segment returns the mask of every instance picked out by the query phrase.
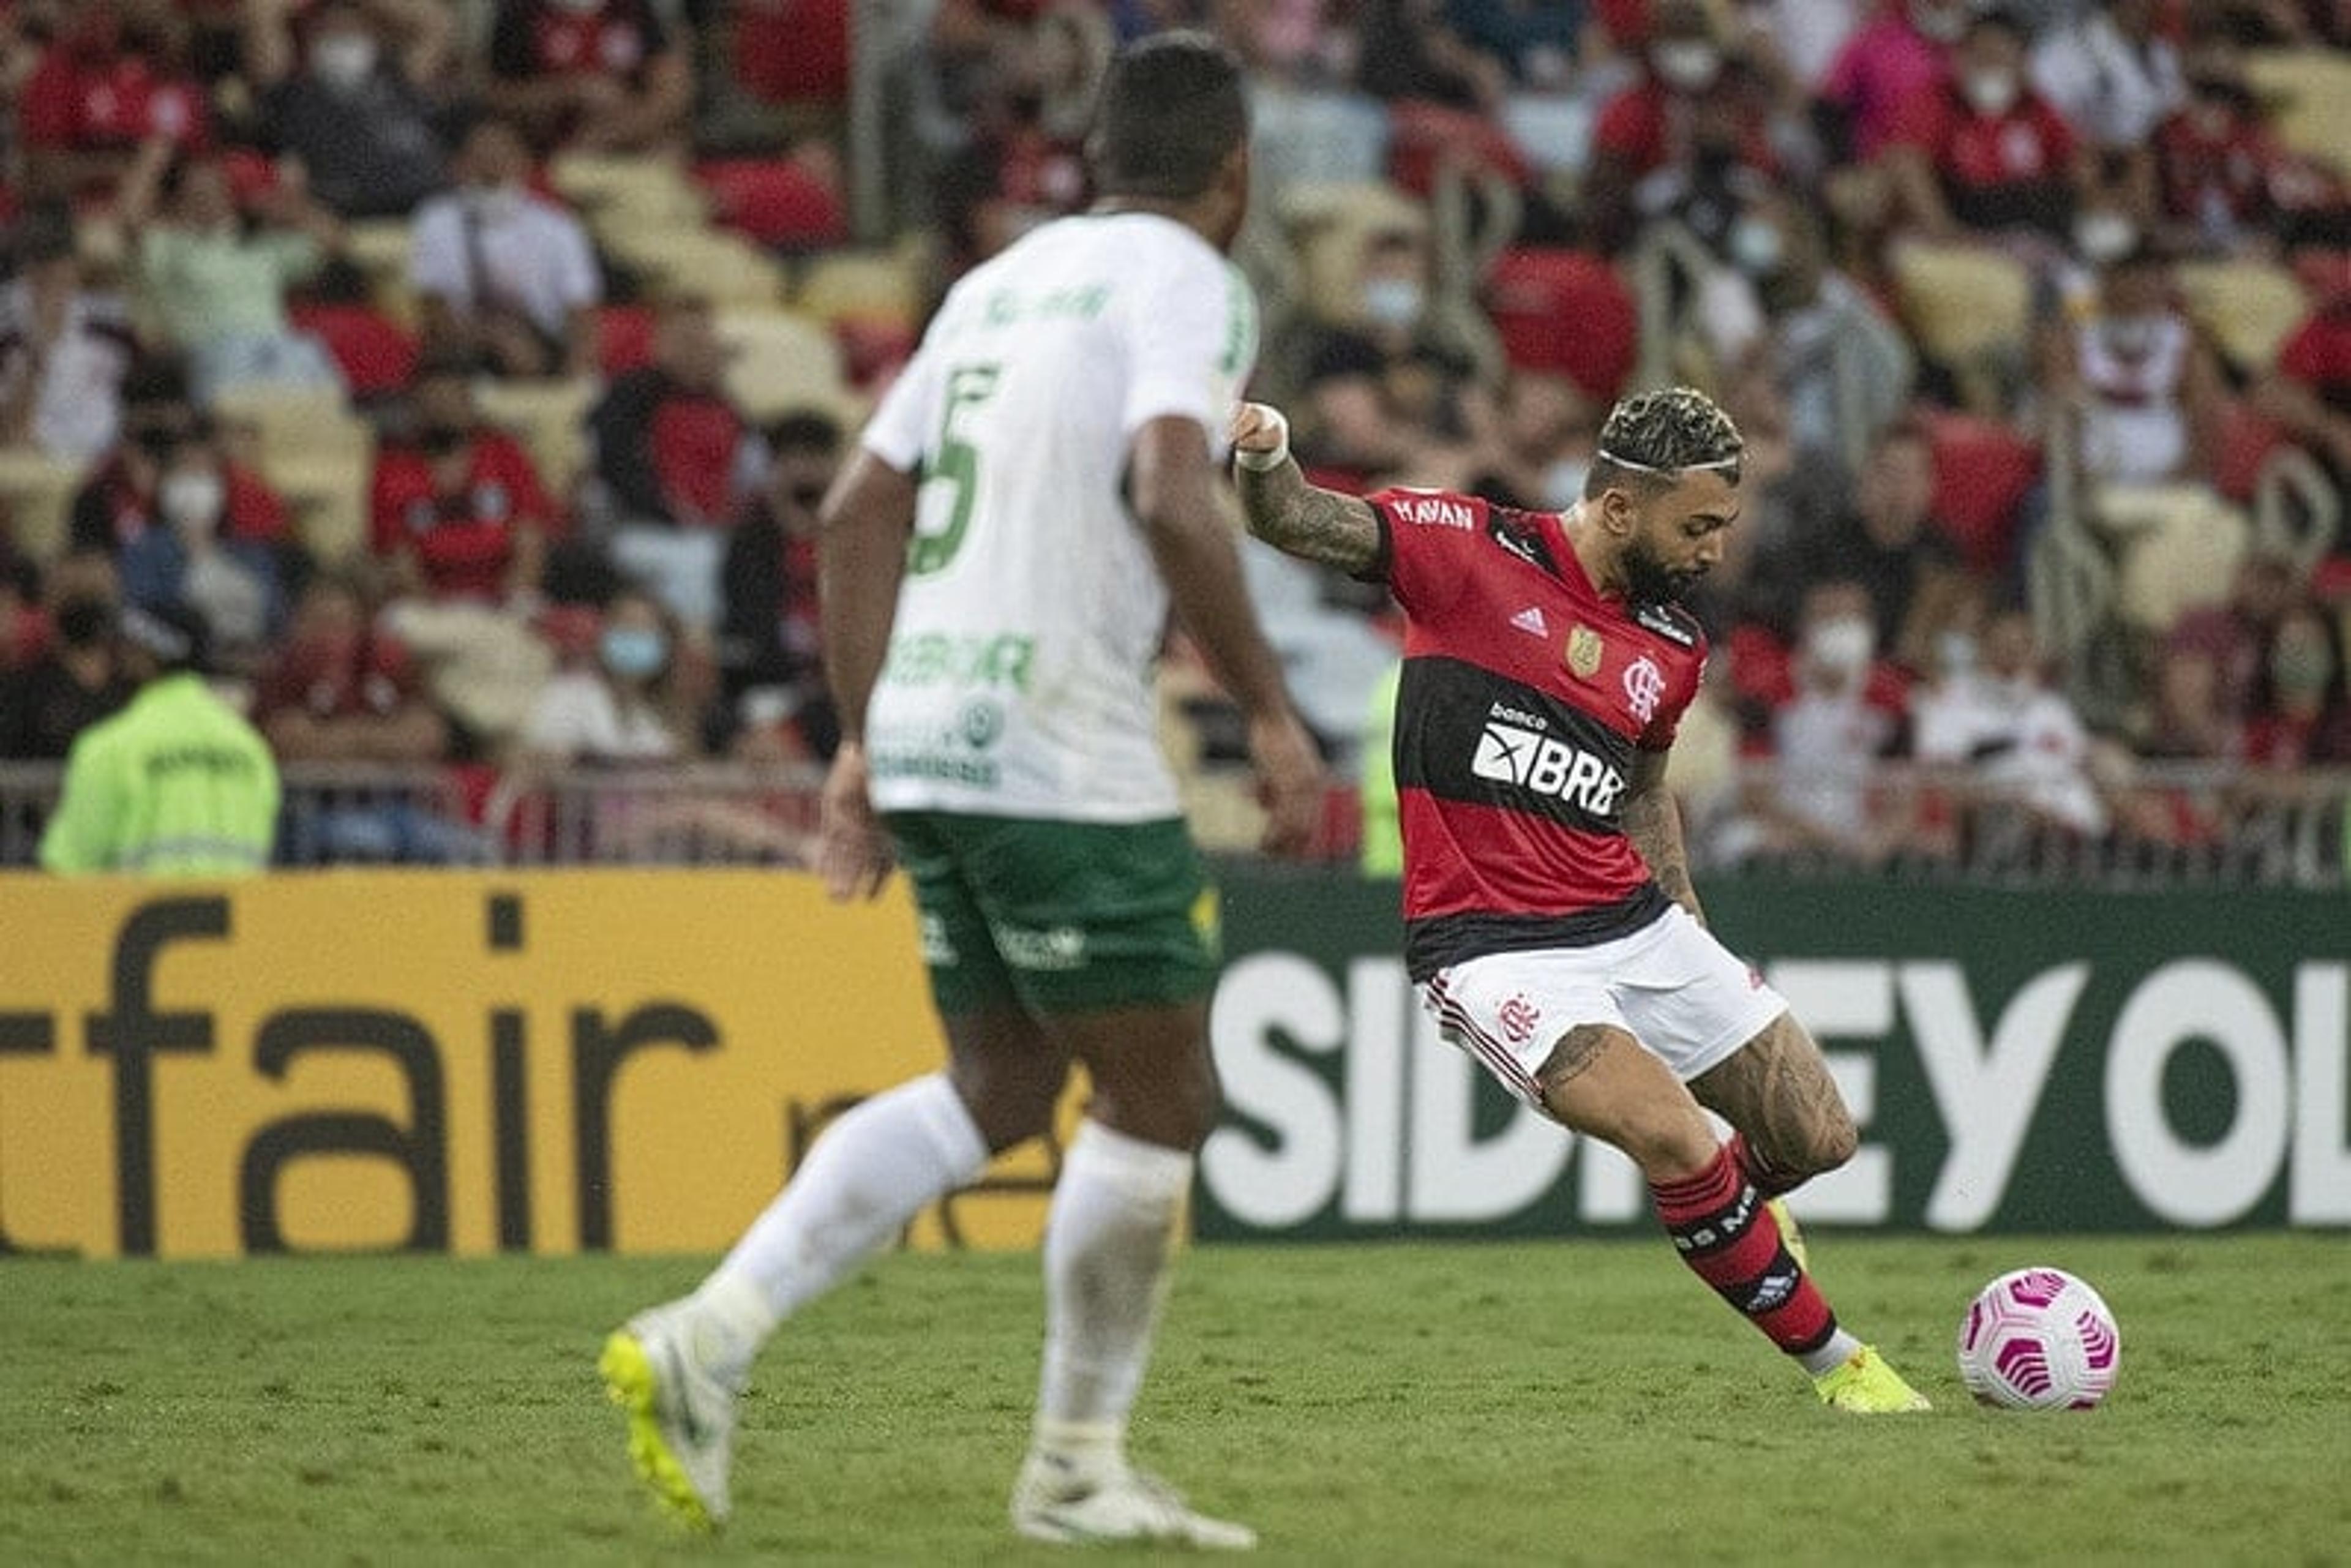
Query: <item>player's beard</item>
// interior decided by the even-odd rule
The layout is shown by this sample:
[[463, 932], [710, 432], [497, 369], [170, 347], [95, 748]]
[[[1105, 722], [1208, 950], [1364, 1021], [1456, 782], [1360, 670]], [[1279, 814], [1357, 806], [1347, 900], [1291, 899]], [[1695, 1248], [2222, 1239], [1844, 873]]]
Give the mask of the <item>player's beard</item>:
[[1626, 582], [1626, 599], [1635, 605], [1663, 604], [1676, 601], [1705, 575], [1703, 568], [1682, 570], [1669, 567], [1646, 540], [1636, 538], [1629, 543], [1620, 560]]

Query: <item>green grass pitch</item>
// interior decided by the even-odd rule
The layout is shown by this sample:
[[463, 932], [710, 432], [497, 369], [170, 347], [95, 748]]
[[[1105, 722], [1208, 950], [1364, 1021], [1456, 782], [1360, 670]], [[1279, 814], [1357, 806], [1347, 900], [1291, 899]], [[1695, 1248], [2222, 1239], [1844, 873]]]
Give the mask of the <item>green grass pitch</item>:
[[[2351, 1256], [2343, 1237], [1885, 1239], [1820, 1234], [1814, 1261], [1834, 1302], [1938, 1401], [1931, 1416], [1869, 1421], [1837, 1416], [1655, 1241], [1197, 1249], [1185, 1257], [1134, 1447], [1204, 1507], [1255, 1524], [1270, 1563], [2351, 1563]], [[1034, 1388], [1040, 1290], [1033, 1258], [895, 1256], [789, 1325], [760, 1363], [737, 1453], [735, 1521], [713, 1542], [676, 1536], [637, 1491], [591, 1367], [607, 1327], [698, 1277], [699, 1260], [290, 1260], [217, 1265], [1, 1263], [0, 1563], [1047, 1563], [1069, 1553], [1018, 1542], [1002, 1515]], [[1994, 1272], [2041, 1260], [2074, 1269], [2106, 1294], [2124, 1333], [2119, 1388], [2101, 1411], [2027, 1416], [1976, 1409], [1959, 1388], [1950, 1345], [1964, 1302]]]

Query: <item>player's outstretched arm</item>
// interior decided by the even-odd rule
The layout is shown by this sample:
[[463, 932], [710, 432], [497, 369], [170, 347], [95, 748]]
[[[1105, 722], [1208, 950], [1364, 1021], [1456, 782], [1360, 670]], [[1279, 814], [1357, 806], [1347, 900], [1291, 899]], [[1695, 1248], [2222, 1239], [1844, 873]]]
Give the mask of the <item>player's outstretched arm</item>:
[[1667, 784], [1667, 751], [1635, 749], [1623, 810], [1624, 830], [1663, 892], [1704, 924], [1705, 918], [1689, 870], [1677, 802]]
[[1359, 573], [1378, 558], [1380, 532], [1376, 517], [1365, 501], [1310, 485], [1289, 455], [1287, 421], [1269, 405], [1244, 402], [1235, 415], [1230, 433], [1236, 457], [1236, 479], [1250, 533], [1291, 555]]

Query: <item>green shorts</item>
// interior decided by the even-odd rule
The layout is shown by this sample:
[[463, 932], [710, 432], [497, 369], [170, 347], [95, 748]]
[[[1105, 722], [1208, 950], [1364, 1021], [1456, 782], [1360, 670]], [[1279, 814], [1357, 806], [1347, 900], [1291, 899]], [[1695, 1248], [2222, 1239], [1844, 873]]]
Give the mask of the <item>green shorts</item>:
[[950, 1017], [1009, 1004], [1037, 1016], [1194, 1000], [1213, 988], [1218, 955], [1216, 899], [1182, 819], [1132, 824], [1099, 824], [917, 811], [890, 813], [886, 820], [918, 903], [922, 949], [938, 1009]]

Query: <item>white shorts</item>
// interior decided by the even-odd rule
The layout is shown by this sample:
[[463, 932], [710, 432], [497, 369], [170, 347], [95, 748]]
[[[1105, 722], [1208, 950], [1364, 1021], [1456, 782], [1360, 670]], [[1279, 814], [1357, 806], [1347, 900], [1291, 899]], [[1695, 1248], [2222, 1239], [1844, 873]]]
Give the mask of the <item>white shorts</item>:
[[1440, 1035], [1471, 1056], [1517, 1097], [1543, 1109], [1535, 1075], [1561, 1039], [1574, 1026], [1596, 1024], [1625, 1030], [1686, 1082], [1722, 1061], [1787, 1010], [1785, 999], [1677, 904], [1653, 923], [1629, 936], [1591, 946], [1542, 948], [1488, 955], [1441, 970], [1419, 988], [1422, 1002], [1437, 1019]]

